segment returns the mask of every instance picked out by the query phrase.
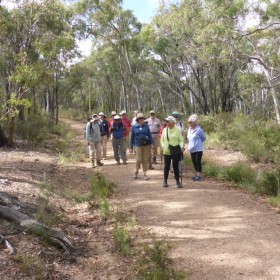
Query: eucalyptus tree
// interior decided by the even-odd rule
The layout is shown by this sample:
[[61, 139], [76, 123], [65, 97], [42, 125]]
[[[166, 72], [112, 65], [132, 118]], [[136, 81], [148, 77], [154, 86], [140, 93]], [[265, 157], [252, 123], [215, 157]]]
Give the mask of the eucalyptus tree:
[[3, 59], [7, 61], [4, 69], [1, 73], [2, 77], [5, 81], [6, 95], [6, 114], [10, 120], [10, 125], [8, 145], [12, 145], [13, 139], [15, 119], [19, 112], [21, 112], [21, 119], [24, 119], [24, 108], [35, 104], [38, 93], [37, 89], [45, 87], [45, 92], [51, 92], [53, 97], [52, 100], [52, 105], [58, 107], [58, 79], [62, 74], [66, 68], [69, 55], [71, 56], [75, 47], [74, 35], [68, 21], [71, 15], [67, 11], [65, 7], [60, 1], [52, 0], [39, 2], [26, 0], [20, 2], [13, 10], [1, 9], [1, 19], [0, 23], [1, 27], [1, 44], [5, 50]]
[[90, 27], [90, 32], [98, 42], [99, 45], [105, 45], [109, 44], [118, 57], [119, 70], [121, 85], [121, 92], [119, 93], [124, 101], [123, 108], [127, 108], [130, 106], [128, 100], [132, 93], [127, 91], [131, 83], [136, 96], [135, 100], [137, 104], [136, 106], [140, 108], [142, 107], [141, 100], [143, 93], [141, 89], [141, 82], [138, 77], [137, 72], [137, 60], [140, 54], [141, 50], [137, 49], [135, 44], [133, 44], [134, 38], [140, 32], [141, 24], [132, 13], [131, 11], [122, 9], [121, 5], [122, 1], [120, 0], [81, 0], [78, 5], [80, 13], [81, 13], [86, 17], [87, 23]]
[[280, 112], [279, 93], [278, 95], [280, 80], [280, 58], [279, 54], [280, 36], [280, 8], [279, 1], [259, 1], [256, 5], [252, 7], [252, 12], [258, 17], [259, 21], [252, 27], [247, 30], [240, 30], [237, 39], [247, 47], [243, 48], [241, 54], [251, 63], [254, 73], [263, 74], [266, 80], [267, 86], [263, 82], [264, 88], [267, 88], [272, 97], [275, 115], [278, 124], [280, 124]]
[[173, 84], [170, 84], [170, 90], [180, 97], [184, 110], [200, 111], [206, 114], [210, 112], [216, 112], [220, 109], [223, 111], [233, 111], [233, 96], [236, 92], [236, 74], [239, 67], [234, 44], [233, 35], [239, 18], [243, 16], [245, 11], [242, 1], [227, 1], [229, 0], [217, 1], [186, 0], [177, 5], [171, 5], [169, 8], [163, 7], [161, 11], [155, 18], [153, 24], [156, 44], [154, 50], [157, 55], [157, 62], [161, 68], [169, 77], [173, 79]]

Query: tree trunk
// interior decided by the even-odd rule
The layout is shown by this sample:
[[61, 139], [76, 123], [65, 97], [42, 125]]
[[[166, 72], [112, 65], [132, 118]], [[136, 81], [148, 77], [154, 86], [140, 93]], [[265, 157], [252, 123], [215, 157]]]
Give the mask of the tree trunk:
[[42, 237], [49, 242], [54, 243], [65, 249], [69, 253], [71, 253], [75, 250], [69, 239], [61, 232], [54, 230], [39, 222], [31, 218], [27, 215], [13, 208], [24, 210], [28, 212], [33, 211], [33, 207], [28, 206], [20, 202], [17, 197], [4, 192], [0, 192], [0, 217], [5, 219], [16, 223], [25, 229], [32, 233]]
[[1, 126], [0, 127], [0, 147], [2, 147], [6, 145], [7, 143], [7, 137], [6, 137], [4, 132]]

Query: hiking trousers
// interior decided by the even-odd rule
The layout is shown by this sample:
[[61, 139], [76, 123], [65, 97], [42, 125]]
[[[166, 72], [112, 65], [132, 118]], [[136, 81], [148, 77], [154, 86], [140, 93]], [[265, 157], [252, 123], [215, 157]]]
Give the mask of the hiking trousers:
[[136, 157], [136, 170], [139, 170], [142, 163], [143, 169], [144, 174], [148, 169], [148, 164], [150, 156], [151, 150], [150, 145], [146, 145], [146, 146], [135, 147]]
[[102, 136], [101, 135], [101, 140], [102, 152], [103, 158], [106, 158], [107, 154], [107, 148], [108, 136], [106, 135]]
[[191, 153], [191, 157], [195, 171], [197, 172], [201, 172], [202, 170], [202, 165], [201, 160], [202, 162], [203, 151], [201, 151], [197, 152]]
[[114, 155], [114, 159], [118, 162], [119, 162], [121, 156], [122, 161], [125, 162], [126, 162], [126, 152], [125, 139], [123, 138], [119, 139], [113, 138], [112, 140], [112, 144]]
[[101, 141], [91, 141], [89, 147], [89, 156], [91, 161], [96, 160], [94, 159], [101, 160]]

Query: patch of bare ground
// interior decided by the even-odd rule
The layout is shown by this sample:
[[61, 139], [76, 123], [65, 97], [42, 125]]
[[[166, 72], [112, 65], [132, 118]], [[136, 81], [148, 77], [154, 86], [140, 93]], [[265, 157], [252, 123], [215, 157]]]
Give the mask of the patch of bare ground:
[[49, 219], [56, 218], [56, 222], [50, 227], [58, 231], [62, 231], [71, 241], [75, 250], [73, 254], [69, 254], [62, 249], [47, 243], [41, 238], [31, 234], [14, 224], [0, 218], [0, 232], [16, 251], [16, 255], [11, 255], [3, 241], [0, 245], [0, 279], [78, 279], [125, 279], [129, 273], [121, 258], [117, 258], [110, 231], [111, 225], [100, 217], [97, 210], [91, 207], [86, 203], [75, 203], [73, 196], [80, 195], [89, 191], [89, 181], [92, 171], [86, 163], [81, 162], [76, 165], [69, 164], [62, 166], [57, 164], [57, 155], [48, 149], [9, 149], [1, 148], [0, 153], [0, 191], [17, 196], [20, 201], [35, 208], [34, 213], [27, 213], [32, 217], [38, 218], [42, 210], [49, 213]]

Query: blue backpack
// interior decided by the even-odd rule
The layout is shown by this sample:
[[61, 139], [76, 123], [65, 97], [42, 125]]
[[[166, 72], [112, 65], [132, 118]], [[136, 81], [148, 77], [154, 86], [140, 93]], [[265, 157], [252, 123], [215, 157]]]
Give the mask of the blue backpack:
[[119, 139], [123, 138], [125, 129], [123, 124], [121, 121], [121, 124], [120, 122], [117, 126], [114, 122], [111, 128], [111, 133], [112, 131], [113, 138]]

